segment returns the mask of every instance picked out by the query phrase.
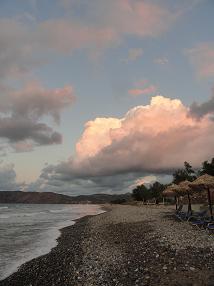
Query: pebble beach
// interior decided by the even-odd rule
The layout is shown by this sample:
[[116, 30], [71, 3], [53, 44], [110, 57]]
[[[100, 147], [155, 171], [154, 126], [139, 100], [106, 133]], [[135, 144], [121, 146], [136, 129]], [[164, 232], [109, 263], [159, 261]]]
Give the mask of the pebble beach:
[[85, 217], [78, 220], [75, 225], [61, 229], [61, 235], [58, 239], [58, 245], [47, 254], [23, 264], [18, 271], [0, 282], [0, 286], [65, 286], [69, 285], [76, 286], [93, 286], [122, 285], [126, 286], [141, 285], [199, 286], [201, 285], [214, 286], [214, 236], [187, 223], [178, 221], [173, 214], [174, 210], [169, 206], [142, 205], [138, 206], [124, 205], [114, 205], [109, 207], [107, 212], [94, 216]]

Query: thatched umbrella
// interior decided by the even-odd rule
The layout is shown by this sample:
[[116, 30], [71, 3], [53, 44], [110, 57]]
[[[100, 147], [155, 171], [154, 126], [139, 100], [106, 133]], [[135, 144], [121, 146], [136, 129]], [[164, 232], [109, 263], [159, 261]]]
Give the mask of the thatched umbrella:
[[190, 184], [189, 185], [192, 189], [196, 191], [200, 191], [204, 189], [207, 190], [208, 200], [209, 205], [210, 213], [211, 218], [213, 219], [212, 202], [211, 198], [210, 189], [214, 189], [214, 176], [211, 176], [207, 174], [203, 175], [198, 178]]
[[180, 195], [187, 195], [188, 197], [188, 212], [191, 212], [192, 214], [191, 200], [190, 195], [192, 192], [192, 190], [189, 185], [190, 185], [191, 182], [187, 180], [186, 180], [182, 182], [178, 185], [178, 188], [177, 193]]
[[178, 189], [178, 185], [177, 184], [173, 184], [169, 186], [163, 191], [163, 196], [168, 197], [174, 197], [175, 199], [176, 209], [177, 211], [178, 206], [177, 199], [177, 195], [176, 190]]

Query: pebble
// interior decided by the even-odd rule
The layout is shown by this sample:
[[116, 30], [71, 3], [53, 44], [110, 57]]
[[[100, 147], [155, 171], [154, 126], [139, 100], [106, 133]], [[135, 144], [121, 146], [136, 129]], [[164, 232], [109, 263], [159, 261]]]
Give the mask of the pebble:
[[207, 285], [214, 286], [212, 277], [214, 265], [213, 237], [194, 229], [187, 222], [181, 223], [173, 220], [171, 207], [152, 206], [134, 207], [125, 205], [112, 207], [114, 211], [97, 216], [79, 220], [74, 226], [63, 229], [58, 245], [48, 254], [27, 263], [21, 267], [19, 271], [0, 283], [0, 286], [27, 286], [31, 285], [52, 286], [81, 286], [85, 285], [96, 286], [103, 286], [158, 285], [183, 286], [192, 285], [196, 286]]

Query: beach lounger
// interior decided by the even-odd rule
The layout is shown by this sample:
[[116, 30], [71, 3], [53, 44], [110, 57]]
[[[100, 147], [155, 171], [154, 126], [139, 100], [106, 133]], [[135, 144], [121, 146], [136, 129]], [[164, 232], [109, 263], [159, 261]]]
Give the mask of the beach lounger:
[[201, 228], [205, 226], [205, 222], [204, 219], [194, 219], [196, 220], [192, 220], [190, 221], [191, 225], [196, 226], [200, 228]]
[[210, 222], [212, 223], [208, 223], [206, 227], [206, 228], [210, 233], [214, 233], [214, 222]]
[[189, 215], [188, 221], [192, 221], [199, 220], [207, 218], [206, 213], [207, 215], [207, 210], [203, 210], [205, 211], [196, 212], [192, 212], [194, 213], [190, 216]]
[[184, 221], [188, 220], [192, 215], [192, 212], [181, 212], [177, 214], [176, 213], [176, 217], [181, 220]]

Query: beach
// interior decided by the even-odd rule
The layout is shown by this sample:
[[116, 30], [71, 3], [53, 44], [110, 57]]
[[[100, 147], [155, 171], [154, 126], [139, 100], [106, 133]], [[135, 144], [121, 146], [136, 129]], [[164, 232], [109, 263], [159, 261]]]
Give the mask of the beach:
[[196, 228], [187, 223], [176, 220], [173, 214], [174, 210], [171, 206], [141, 205], [137, 206], [125, 205], [114, 205], [109, 207], [107, 212], [94, 216], [89, 216], [78, 219], [75, 225], [61, 229], [61, 235], [58, 239], [58, 245], [47, 254], [23, 264], [17, 272], [0, 282], [0, 286], [39, 286], [70, 285], [74, 286], [113, 285], [156, 285], [185, 286], [214, 285], [214, 236]]

